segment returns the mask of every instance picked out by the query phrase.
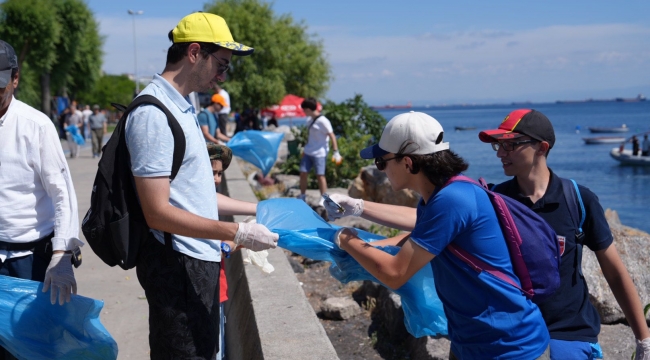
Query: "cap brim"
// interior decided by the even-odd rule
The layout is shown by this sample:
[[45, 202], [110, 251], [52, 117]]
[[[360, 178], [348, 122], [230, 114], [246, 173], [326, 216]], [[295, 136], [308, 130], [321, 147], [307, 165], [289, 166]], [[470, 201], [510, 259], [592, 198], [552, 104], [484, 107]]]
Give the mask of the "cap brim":
[[232, 50], [233, 55], [240, 56], [245, 56], [250, 55], [254, 52], [254, 48], [235, 42], [215, 42], [215, 44], [221, 47]]
[[4, 70], [0, 71], [0, 88], [6, 88], [9, 83], [11, 79], [12, 68], [7, 70]]
[[487, 143], [491, 143], [497, 140], [504, 139], [513, 139], [521, 137], [526, 135], [518, 133], [501, 129], [495, 129], [493, 130], [489, 130], [483, 131], [479, 133], [479, 139], [483, 142]]
[[360, 157], [364, 159], [372, 159], [383, 156], [389, 153], [389, 152], [384, 150], [380, 148], [378, 144], [375, 144], [360, 151]]

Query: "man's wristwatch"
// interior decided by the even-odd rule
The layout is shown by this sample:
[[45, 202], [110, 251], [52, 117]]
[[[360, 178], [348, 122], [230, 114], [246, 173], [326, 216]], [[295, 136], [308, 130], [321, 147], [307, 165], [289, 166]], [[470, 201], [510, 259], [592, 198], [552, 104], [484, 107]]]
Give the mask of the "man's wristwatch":
[[231, 249], [230, 245], [224, 242], [221, 242], [221, 250], [224, 254], [225, 258], [229, 258], [230, 257]]

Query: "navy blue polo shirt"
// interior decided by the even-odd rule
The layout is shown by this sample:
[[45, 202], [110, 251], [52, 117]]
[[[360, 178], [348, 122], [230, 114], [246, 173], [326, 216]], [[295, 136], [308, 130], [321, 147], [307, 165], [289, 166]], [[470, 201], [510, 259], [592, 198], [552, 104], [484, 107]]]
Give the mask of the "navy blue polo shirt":
[[530, 198], [521, 194], [516, 177], [496, 186], [495, 191], [516, 200], [530, 208], [548, 222], [558, 236], [562, 255], [560, 269], [561, 283], [559, 288], [553, 296], [539, 306], [552, 339], [571, 341], [582, 341], [595, 343], [600, 330], [600, 319], [597, 311], [589, 300], [589, 291], [581, 269], [583, 244], [593, 251], [605, 250], [612, 244], [613, 238], [602, 208], [596, 195], [584, 186], [578, 185], [586, 212], [586, 217], [583, 229], [585, 236], [582, 244], [576, 243], [576, 226], [570, 215], [560, 178], [551, 171], [550, 181], [543, 197], [533, 204]]

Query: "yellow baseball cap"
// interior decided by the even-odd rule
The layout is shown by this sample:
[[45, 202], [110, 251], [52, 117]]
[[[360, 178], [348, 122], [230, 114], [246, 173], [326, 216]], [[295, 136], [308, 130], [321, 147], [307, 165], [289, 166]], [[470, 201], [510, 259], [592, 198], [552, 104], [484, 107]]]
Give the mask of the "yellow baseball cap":
[[221, 17], [215, 14], [200, 12], [195, 12], [183, 18], [172, 31], [174, 43], [199, 42], [213, 43], [222, 47], [232, 50], [233, 55], [245, 56], [253, 53], [254, 48], [235, 42], [225, 20]]

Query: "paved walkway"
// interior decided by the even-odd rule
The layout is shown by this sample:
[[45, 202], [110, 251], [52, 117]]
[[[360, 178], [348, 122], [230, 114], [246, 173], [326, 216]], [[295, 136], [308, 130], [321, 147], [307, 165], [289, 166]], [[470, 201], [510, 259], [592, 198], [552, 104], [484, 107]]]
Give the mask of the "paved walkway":
[[[93, 252], [88, 245], [82, 247], [83, 261], [82, 267], [74, 270], [78, 286], [78, 294], [104, 301], [104, 307], [101, 313], [101, 321], [117, 342], [119, 350], [119, 359], [149, 359], [148, 332], [148, 308], [144, 293], [138, 282], [135, 270], [125, 271], [118, 267], [111, 268], [102, 262]], [[90, 147], [86, 145], [80, 149], [79, 156], [73, 160], [67, 157], [78, 201], [80, 224], [89, 207], [92, 185], [96, 174], [98, 158], [93, 159]], [[67, 156], [68, 152], [67, 143], [63, 141], [62, 146]], [[80, 230], [80, 238], [84, 241], [83, 234]]]

